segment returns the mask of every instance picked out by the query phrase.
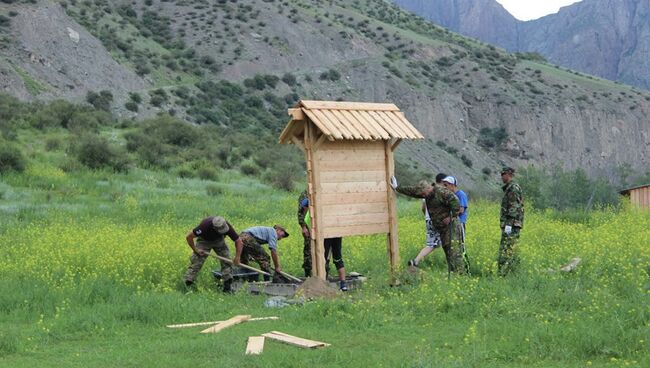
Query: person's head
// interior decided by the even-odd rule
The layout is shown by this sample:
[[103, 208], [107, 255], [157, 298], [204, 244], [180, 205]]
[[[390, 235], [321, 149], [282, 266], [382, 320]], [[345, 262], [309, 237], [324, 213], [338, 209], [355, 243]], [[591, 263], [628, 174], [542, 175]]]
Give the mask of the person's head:
[[282, 225], [277, 225], [277, 224], [272, 227], [275, 229], [278, 241], [279, 240], [285, 238], [289, 236], [289, 234]]
[[212, 225], [215, 230], [220, 234], [225, 234], [228, 232], [229, 228], [228, 224], [224, 218], [220, 216], [214, 216], [212, 220]]
[[442, 185], [449, 189], [455, 193], [457, 190], [457, 181], [455, 177], [453, 176], [448, 176], [443, 179], [442, 180]]
[[501, 171], [501, 177], [502, 181], [504, 184], [508, 184], [513, 178], [516, 170], [510, 167], [503, 167]]
[[448, 175], [444, 173], [438, 173], [435, 178], [435, 183], [437, 184], [441, 184], [443, 179], [447, 177]]
[[422, 180], [417, 184], [416, 188], [418, 192], [424, 194], [422, 195], [427, 196], [431, 194], [434, 188], [433, 188], [432, 184], [431, 184], [424, 180]]

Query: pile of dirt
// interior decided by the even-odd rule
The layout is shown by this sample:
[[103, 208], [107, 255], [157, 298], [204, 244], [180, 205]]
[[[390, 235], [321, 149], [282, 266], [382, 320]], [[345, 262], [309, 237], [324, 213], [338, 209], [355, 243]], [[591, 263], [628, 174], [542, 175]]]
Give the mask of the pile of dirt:
[[317, 277], [311, 277], [306, 279], [296, 291], [296, 296], [301, 296], [308, 299], [319, 298], [331, 299], [337, 297], [338, 293], [338, 290], [330, 286], [328, 282]]

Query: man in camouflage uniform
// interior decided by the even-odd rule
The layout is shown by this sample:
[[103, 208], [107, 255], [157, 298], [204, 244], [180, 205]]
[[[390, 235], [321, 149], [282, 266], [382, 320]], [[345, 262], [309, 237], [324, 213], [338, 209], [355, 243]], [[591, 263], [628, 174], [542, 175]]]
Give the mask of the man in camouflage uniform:
[[449, 273], [454, 272], [460, 274], [465, 274], [469, 271], [464, 258], [464, 245], [461, 238], [462, 232], [462, 226], [458, 218], [460, 211], [460, 204], [458, 199], [454, 193], [445, 187], [438, 185], [432, 185], [426, 182], [422, 182], [413, 187], [399, 187], [396, 179], [393, 175], [391, 178], [391, 186], [398, 192], [411, 197], [418, 198], [424, 198], [433, 226], [440, 234], [442, 245], [446, 257]]
[[498, 269], [499, 275], [503, 276], [515, 270], [519, 262], [517, 244], [524, 221], [524, 200], [521, 188], [517, 183], [513, 181], [515, 170], [509, 167], [504, 167], [501, 172], [501, 179], [504, 184], [502, 188], [504, 192], [504, 196], [502, 200], [500, 216], [501, 239], [498, 257]]
[[[279, 240], [290, 236], [283, 227], [279, 225], [274, 225], [273, 227], [257, 226], [248, 228], [242, 232], [239, 236], [243, 244], [243, 248], [241, 254], [241, 263], [248, 265], [250, 261], [254, 261], [259, 264], [261, 270], [270, 274], [271, 271], [270, 264], [271, 259], [275, 267], [275, 272], [279, 274], [281, 271], [281, 267], [277, 250]], [[262, 248], [265, 243], [271, 252], [271, 256]], [[263, 280], [267, 281], [271, 278], [265, 275]]]
[[[242, 252], [243, 244], [234, 227], [221, 216], [211, 216], [202, 220], [200, 224], [186, 235], [186, 239], [187, 243], [193, 252], [190, 260], [190, 264], [185, 275], [185, 283], [187, 287], [193, 288], [195, 279], [202, 267], [210, 252], [214, 250], [217, 255], [230, 259], [229, 249], [225, 242], [225, 236], [227, 236], [235, 243], [236, 249], [236, 255], [234, 263], [239, 265], [239, 260]], [[232, 268], [230, 264], [224, 261], [220, 261], [223, 278], [223, 292], [232, 292]]]
[[303, 254], [303, 261], [302, 268], [304, 269], [305, 277], [310, 277], [312, 272], [311, 246], [311, 242], [310, 229], [308, 225], [305, 220], [305, 218], [309, 210], [309, 202], [307, 190], [304, 190], [300, 195], [298, 199], [298, 207], [297, 216], [299, 225], [300, 225], [304, 241]]

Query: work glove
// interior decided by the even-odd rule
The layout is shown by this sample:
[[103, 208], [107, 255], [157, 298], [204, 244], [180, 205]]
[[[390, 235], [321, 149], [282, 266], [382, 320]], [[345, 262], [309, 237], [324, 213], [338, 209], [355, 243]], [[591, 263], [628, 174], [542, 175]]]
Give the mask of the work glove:
[[512, 232], [512, 227], [510, 225], [506, 225], [504, 228], [504, 232], [508, 235], [510, 235]]
[[398, 187], [398, 183], [396, 178], [395, 176], [391, 176], [390, 181], [390, 186], [394, 189], [396, 189]]

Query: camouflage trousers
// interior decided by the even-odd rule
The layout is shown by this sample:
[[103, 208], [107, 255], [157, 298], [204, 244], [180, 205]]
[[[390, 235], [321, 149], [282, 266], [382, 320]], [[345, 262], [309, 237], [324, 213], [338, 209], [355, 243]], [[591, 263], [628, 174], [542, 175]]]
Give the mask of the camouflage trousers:
[[303, 247], [303, 260], [302, 269], [303, 267], [305, 273], [305, 277], [310, 277], [312, 272], [311, 246], [311, 238], [308, 234], [306, 237], [303, 233], [304, 244]]
[[243, 243], [243, 247], [240, 262], [248, 265], [250, 261], [255, 261], [259, 266], [262, 271], [269, 273], [271, 272], [270, 261], [270, 257], [267, 252], [263, 249], [262, 245], [251, 235], [247, 233], [241, 233], [240, 238]]
[[518, 248], [517, 244], [520, 236], [520, 227], [513, 227], [510, 235], [506, 234], [502, 228], [500, 247], [498, 257], [498, 275], [504, 276], [511, 272], [515, 271], [518, 266], [520, 261], [518, 253]]
[[462, 225], [458, 219], [453, 219], [452, 223], [442, 228], [438, 228], [435, 230], [439, 231], [442, 242], [442, 247], [444, 251], [448, 267], [449, 272], [460, 274], [465, 274], [469, 273], [469, 265], [466, 260], [464, 240], [464, 233]]
[[[203, 250], [207, 253], [210, 253], [213, 249], [216, 254], [223, 257], [230, 258], [229, 251], [224, 239], [216, 241], [206, 241], [199, 239], [196, 243], [196, 248]], [[200, 256], [193, 252], [190, 260], [190, 264], [186, 272], [185, 277], [185, 282], [194, 282], [205, 261], [208, 256]], [[232, 268], [230, 264], [220, 261], [222, 277], [224, 281], [232, 279]]]

